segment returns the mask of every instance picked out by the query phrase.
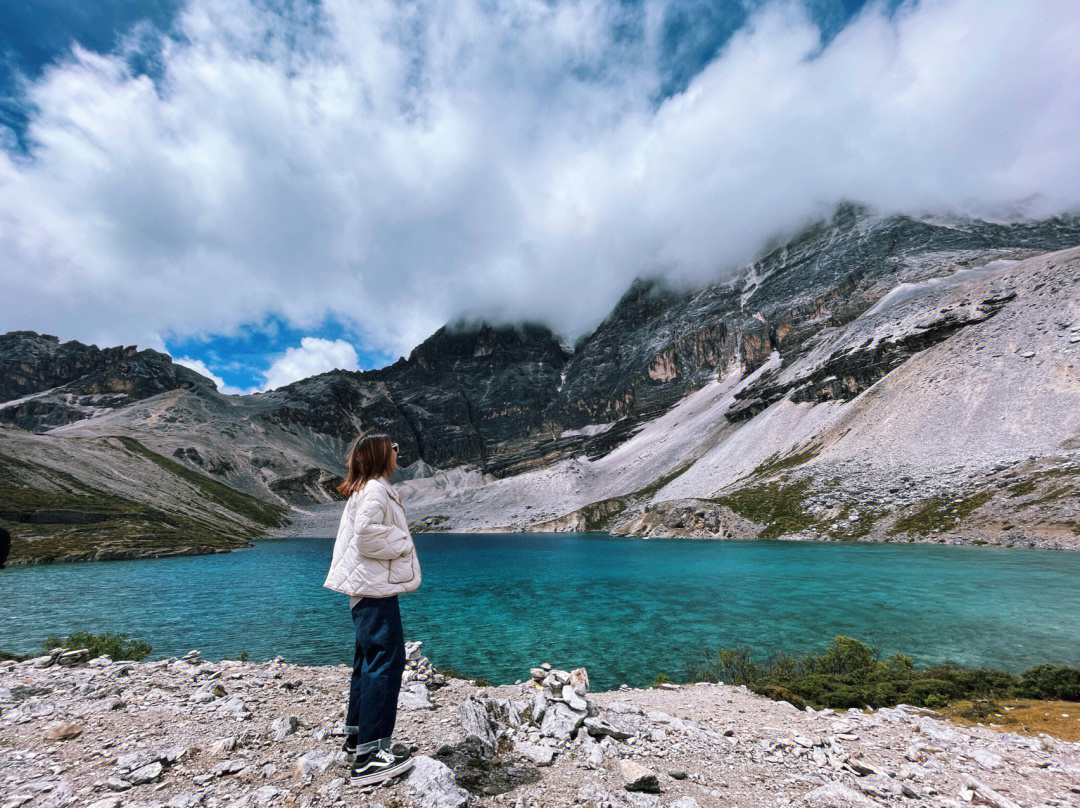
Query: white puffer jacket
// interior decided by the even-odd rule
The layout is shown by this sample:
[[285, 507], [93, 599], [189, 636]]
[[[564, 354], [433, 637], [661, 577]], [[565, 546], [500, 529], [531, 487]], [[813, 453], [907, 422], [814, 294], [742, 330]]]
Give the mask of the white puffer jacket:
[[324, 586], [347, 595], [367, 597], [386, 597], [415, 590], [421, 583], [420, 568], [401, 502], [392, 485], [385, 478], [379, 477], [367, 481], [361, 489], [350, 496], [345, 505], [333, 551], [332, 561]]

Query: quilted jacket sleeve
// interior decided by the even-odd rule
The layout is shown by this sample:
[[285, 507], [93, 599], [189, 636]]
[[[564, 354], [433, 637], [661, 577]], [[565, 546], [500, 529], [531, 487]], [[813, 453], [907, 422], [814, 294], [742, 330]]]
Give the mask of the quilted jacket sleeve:
[[385, 495], [368, 496], [360, 503], [354, 518], [353, 525], [356, 544], [360, 554], [372, 558], [390, 561], [409, 552], [411, 543], [408, 534], [399, 527], [388, 523], [389, 519], [388, 506]]

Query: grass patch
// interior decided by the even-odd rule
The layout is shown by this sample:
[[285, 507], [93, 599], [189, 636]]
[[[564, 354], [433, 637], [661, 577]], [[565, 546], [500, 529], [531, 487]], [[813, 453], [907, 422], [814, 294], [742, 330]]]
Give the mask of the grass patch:
[[675, 479], [679, 477], [692, 466], [694, 461], [689, 461], [663, 476], [653, 483], [642, 488], [628, 495], [629, 498], [647, 498], [652, 496]]
[[1000, 730], [1037, 736], [1044, 733], [1072, 742], [1080, 742], [1080, 703], [1072, 701], [1054, 700], [1045, 701], [1026, 699], [996, 700], [960, 700], [942, 709], [942, 713], [962, 723], [988, 725]]
[[152, 648], [150, 644], [131, 639], [124, 633], [109, 633], [95, 634], [87, 632], [75, 632], [62, 639], [56, 636], [45, 637], [43, 647], [46, 652], [58, 647], [73, 650], [88, 648], [92, 657], [105, 655], [115, 660], [141, 660], [148, 656]]
[[865, 508], [860, 509], [858, 515], [854, 521], [847, 521], [850, 513], [850, 507], [845, 507], [836, 520], [825, 528], [826, 534], [833, 540], [851, 541], [860, 539], [869, 534], [875, 523], [889, 514], [889, 509], [874, 510]]
[[[150, 509], [128, 499], [94, 488], [65, 471], [49, 467], [0, 452], [0, 516], [12, 521], [21, 521], [37, 511], [63, 510], [75, 507], [84, 512], [120, 516], [145, 515]], [[50, 488], [27, 486], [26, 478], [47, 480]]]
[[997, 700], [1011, 698], [1054, 700], [1080, 700], [1080, 669], [1048, 665], [1031, 668], [1020, 676], [993, 669], [968, 668], [947, 662], [917, 669], [909, 657], [899, 653], [882, 662], [879, 658], [879, 651], [854, 639], [837, 635], [822, 654], [775, 654], [764, 660], [757, 659], [752, 649], [745, 647], [704, 652], [690, 668], [690, 681], [722, 681], [729, 684], [744, 685], [754, 692], [779, 700], [785, 700], [802, 709], [809, 704], [816, 708], [885, 707], [902, 703], [939, 709], [962, 700]]
[[259, 524], [270, 527], [278, 527], [285, 523], [286, 508], [278, 505], [264, 502], [246, 494], [242, 493], [204, 475], [198, 473], [147, 448], [137, 440], [128, 436], [115, 436], [129, 450], [140, 454], [174, 475], [197, 487], [211, 500], [231, 511]]
[[768, 476], [800, 466], [817, 456], [821, 449], [820, 445], [812, 444], [800, 451], [794, 450], [783, 456], [778, 453], [769, 456], [750, 473], [749, 477], [756, 478]]
[[994, 490], [987, 489], [957, 502], [943, 497], [935, 497], [925, 500], [913, 511], [900, 517], [889, 530], [891, 534], [905, 533], [915, 535], [924, 535], [953, 528], [977, 508], [989, 501], [994, 496]]
[[166, 510], [147, 503], [96, 488], [65, 471], [0, 452], [0, 519], [7, 521], [12, 535], [11, 564], [31, 560], [38, 562], [102, 560], [113, 558], [147, 557], [208, 552], [248, 545], [248, 538], [259, 533], [259, 528], [237, 522], [233, 510], [226, 516], [205, 508], [193, 514]]
[[1017, 497], [1024, 496], [1033, 492], [1036, 488], [1036, 481], [1029, 479], [1012, 485], [1007, 488], [1010, 497]]
[[1052, 489], [1038, 498], [1030, 502], [1024, 504], [1024, 506], [1033, 505], [1037, 505], [1055, 501], [1074, 494], [1074, 489], [1068, 485]]
[[693, 461], [688, 461], [652, 483], [642, 488], [628, 494], [612, 497], [585, 505], [579, 511], [585, 522], [584, 531], [599, 531], [604, 529], [609, 519], [625, 510], [635, 501], [647, 499], [682, 474], [693, 465]]
[[758, 538], [768, 539], [804, 530], [815, 523], [814, 517], [802, 507], [809, 484], [808, 479], [794, 482], [777, 481], [742, 488], [709, 500], [726, 507], [742, 516], [765, 526]]

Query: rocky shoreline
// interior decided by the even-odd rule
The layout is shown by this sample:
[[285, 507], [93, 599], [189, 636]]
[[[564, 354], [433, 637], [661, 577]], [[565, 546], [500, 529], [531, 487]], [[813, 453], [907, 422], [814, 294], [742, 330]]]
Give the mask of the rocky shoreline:
[[397, 782], [364, 792], [347, 784], [340, 735], [349, 675], [347, 666], [300, 667], [277, 659], [264, 663], [203, 660], [199, 653], [145, 663], [89, 658], [89, 652], [56, 650], [35, 660], [0, 662], [0, 807], [5, 808], [162, 808], [356, 805], [371, 808], [423, 808], [587, 806], [598, 808], [711, 808], [782, 806], [833, 807], [992, 805], [999, 808], [1080, 806], [1080, 744], [949, 722], [927, 710], [907, 706], [871, 711], [800, 710], [732, 685], [702, 683], [591, 693], [585, 669], [563, 671], [544, 665], [523, 673], [523, 682], [488, 688], [435, 671], [415, 643], [410, 643], [395, 738], [410, 747], [417, 761], [411, 773]]
[[[615, 536], [645, 539], [658, 538], [674, 538], [694, 540], [757, 540], [760, 527], [748, 520], [735, 518], [715, 503], [697, 499], [652, 503], [627, 520], [630, 531], [622, 526], [600, 530]], [[882, 531], [871, 532], [860, 536], [833, 536], [821, 531], [803, 531], [776, 536], [775, 541], [838, 541], [905, 544], [916, 543], [974, 546], [990, 546], [1026, 549], [1080, 550], [1080, 536], [1069, 532], [1058, 535], [1028, 534], [1016, 529], [1008, 533], [983, 527], [967, 530], [951, 530], [923, 535], [891, 535]], [[336, 532], [341, 510], [341, 504], [315, 506], [298, 515], [292, 515], [289, 524], [272, 530], [258, 540], [289, 538], [332, 537]], [[422, 523], [410, 526], [413, 533], [504, 533], [511, 532], [556, 534], [589, 530], [585, 520], [575, 512], [562, 519], [540, 525], [519, 524], [490, 529], [455, 530], [451, 527], [433, 529]]]

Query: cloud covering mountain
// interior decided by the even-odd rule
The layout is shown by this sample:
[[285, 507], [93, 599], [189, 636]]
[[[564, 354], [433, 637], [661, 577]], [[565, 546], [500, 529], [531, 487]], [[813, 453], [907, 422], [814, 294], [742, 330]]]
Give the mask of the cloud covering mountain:
[[241, 0], [191, 0], [166, 33], [140, 25], [110, 54], [79, 48], [25, 84], [28, 147], [0, 150], [0, 318], [8, 328], [30, 328], [102, 342], [161, 346], [168, 337], [229, 332], [273, 314], [302, 329], [335, 317], [378, 349], [401, 354], [457, 315], [539, 320], [572, 337], [593, 328], [637, 275], [662, 273], [678, 284], [714, 278], [753, 258], [769, 238], [794, 230], [848, 198], [890, 211], [1039, 216], [1080, 207], [1080, 49], [1080, 6], [1061, 0], [936, 0], [866, 8], [827, 41], [801, 4], [755, 3], [744, 23], [681, 92], [665, 96], [665, 24], [672, 6], [650, 0], [631, 6], [596, 0], [475, 2], [271, 4]]

